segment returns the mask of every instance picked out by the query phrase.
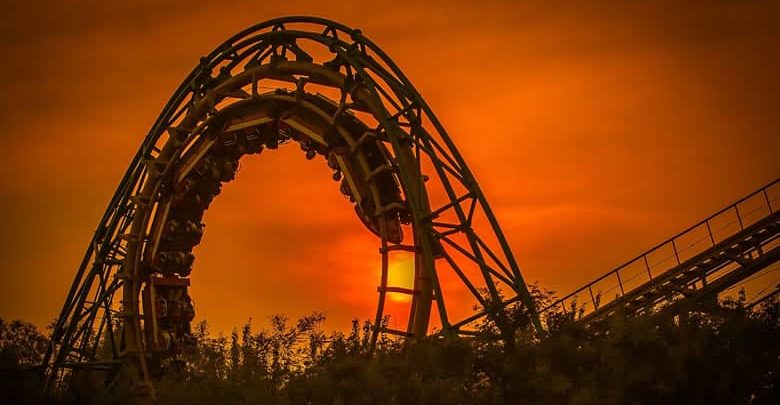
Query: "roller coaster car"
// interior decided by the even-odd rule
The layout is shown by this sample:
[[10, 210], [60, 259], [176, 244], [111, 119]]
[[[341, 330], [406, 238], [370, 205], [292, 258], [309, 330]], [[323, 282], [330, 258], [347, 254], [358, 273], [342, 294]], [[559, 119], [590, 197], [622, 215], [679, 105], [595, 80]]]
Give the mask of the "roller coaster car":
[[256, 154], [262, 152], [263, 148], [277, 149], [279, 145], [291, 139], [300, 140], [302, 136], [287, 124], [280, 119], [269, 118], [262, 115], [255, 114], [240, 120], [232, 121], [217, 137], [214, 150], [217, 154], [239, 158], [245, 154]]
[[185, 277], [190, 274], [192, 265], [194, 261], [193, 253], [180, 251], [164, 251], [157, 253], [151, 266], [166, 275], [178, 274]]
[[[368, 159], [370, 173], [364, 174], [353, 157], [344, 152], [344, 148], [334, 148], [328, 156], [329, 167], [335, 167], [343, 176], [339, 190], [348, 197], [355, 205], [356, 213], [365, 226], [374, 234], [382, 238], [380, 221], [384, 221], [387, 231], [387, 240], [393, 243], [401, 243], [403, 239], [403, 234], [401, 226], [401, 214], [405, 209], [398, 185], [392, 173], [392, 169], [386, 170], [381, 167], [391, 168], [384, 159]], [[378, 205], [370, 188], [372, 180], [376, 186], [380, 201]], [[375, 149], [372, 156], [377, 156], [382, 146], [372, 142], [367, 142], [366, 145], [373, 143]]]
[[227, 148], [231, 148], [235, 151], [233, 155], [239, 157], [245, 154], [257, 154], [262, 152], [263, 148], [263, 143], [264, 131], [259, 127], [251, 127], [231, 132], [224, 132], [219, 136], [223, 147]]
[[205, 226], [203, 223], [196, 222], [190, 219], [183, 220], [171, 219], [167, 221], [163, 231], [160, 244], [161, 250], [187, 250], [200, 243]]
[[[350, 113], [338, 115], [337, 123], [355, 141], [351, 147], [336, 127], [319, 116], [303, 109], [296, 109], [283, 102], [258, 107], [250, 105], [239, 107], [232, 111], [233, 115], [225, 120], [216, 138], [212, 155], [230, 157], [237, 160], [251, 148], [257, 150], [277, 148], [279, 144], [292, 140], [297, 141], [309, 160], [319, 155], [328, 155], [328, 165], [334, 170], [333, 179], [341, 182], [340, 190], [354, 203], [357, 215], [370, 231], [381, 237], [380, 220], [386, 225], [388, 240], [399, 244], [403, 238], [401, 224], [408, 223], [409, 216], [405, 209], [391, 156], [384, 144], [363, 123]], [[304, 94], [304, 99], [329, 115], [335, 115], [339, 105], [319, 95]], [[206, 167], [199, 170], [200, 175], [206, 175], [212, 167], [212, 159], [207, 159]], [[373, 195], [372, 186], [376, 187], [378, 197]], [[228, 175], [221, 178], [228, 180], [233, 178]]]
[[173, 197], [173, 203], [181, 205], [186, 205], [191, 204], [201, 210], [205, 210], [213, 200], [221, 191], [221, 183], [219, 178], [198, 178], [195, 174], [190, 174], [185, 178], [175, 190]]
[[194, 306], [187, 290], [190, 283], [190, 279], [175, 277], [164, 277], [152, 276], [142, 294], [144, 300], [146, 333], [157, 337], [155, 351], [176, 354], [182, 346], [193, 342], [191, 331], [191, 322], [194, 318]]
[[221, 174], [220, 181], [224, 182], [228, 182], [234, 180], [239, 167], [239, 160], [227, 157], [219, 160], [219, 169]]
[[[368, 229], [382, 238], [382, 227], [386, 230], [387, 241], [400, 244], [403, 240], [402, 223], [408, 223], [409, 216], [404, 204], [390, 153], [382, 142], [364, 124], [351, 114], [344, 114], [338, 121], [339, 125], [348, 132], [353, 140], [349, 146], [346, 138], [329, 123], [328, 130], [312, 126], [311, 117], [295, 115], [283, 106], [276, 105], [259, 111], [249, 110], [235, 118], [222, 121], [213, 127], [211, 137], [206, 137], [197, 145], [191, 148], [184, 160], [191, 163], [184, 165], [178, 182], [173, 186], [169, 204], [156, 226], [158, 236], [146, 257], [152, 268], [163, 274], [188, 276], [193, 262], [192, 248], [201, 241], [203, 230], [202, 218], [204, 212], [221, 189], [221, 183], [233, 180], [241, 157], [245, 154], [260, 153], [264, 148], [275, 149], [281, 143], [291, 140], [297, 141], [310, 160], [319, 154], [328, 156], [328, 164], [335, 172], [333, 178], [341, 181], [340, 190], [354, 203], [357, 215]], [[306, 96], [329, 113], [335, 113], [336, 106], [314, 96]]]

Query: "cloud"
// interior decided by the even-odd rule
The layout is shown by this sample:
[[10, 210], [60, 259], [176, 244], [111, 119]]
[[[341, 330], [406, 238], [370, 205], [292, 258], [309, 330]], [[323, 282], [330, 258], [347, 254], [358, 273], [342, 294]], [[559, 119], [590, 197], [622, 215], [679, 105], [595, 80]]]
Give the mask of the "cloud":
[[[360, 28], [396, 61], [437, 113], [484, 188], [529, 280], [539, 279], [552, 288], [572, 287], [716, 210], [780, 174], [778, 105], [780, 60], [774, 49], [780, 40], [780, 4], [766, 1], [552, 2], [533, 1], [433, 2], [298, 2], [125, 1], [16, 2], [0, 16], [0, 88], [0, 146], [5, 154], [0, 166], [0, 208], [8, 217], [2, 230], [0, 316], [18, 316], [46, 324], [57, 312], [83, 249], [121, 174], [168, 97], [203, 54], [244, 27], [282, 14], [320, 14]], [[279, 308], [297, 311], [326, 308], [336, 320], [373, 312], [376, 240], [363, 228], [336, 189], [321, 161], [306, 162], [297, 152], [284, 150], [247, 161], [235, 184], [229, 184], [206, 217], [207, 231], [194, 272], [197, 311], [226, 328], [252, 314]]]

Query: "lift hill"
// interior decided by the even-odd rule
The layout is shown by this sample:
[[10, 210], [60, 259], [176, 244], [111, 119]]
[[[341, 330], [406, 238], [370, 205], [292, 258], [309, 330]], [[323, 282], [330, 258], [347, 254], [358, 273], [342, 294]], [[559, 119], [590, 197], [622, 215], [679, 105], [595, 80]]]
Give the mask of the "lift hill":
[[[718, 294], [740, 283], [745, 284], [751, 276], [759, 277], [759, 272], [768, 274], [778, 269], [774, 264], [780, 257], [780, 214], [778, 208], [780, 197], [780, 178], [772, 182], [623, 264], [579, 288], [539, 311], [542, 318], [556, 308], [566, 313], [576, 309], [579, 322], [590, 323], [602, 320], [618, 311], [628, 314], [637, 314], [662, 308], [674, 311], [684, 302], [716, 299]], [[756, 303], [778, 292], [778, 286], [773, 284], [772, 289], [760, 291], [750, 300]], [[775, 275], [775, 284], [779, 281]]]

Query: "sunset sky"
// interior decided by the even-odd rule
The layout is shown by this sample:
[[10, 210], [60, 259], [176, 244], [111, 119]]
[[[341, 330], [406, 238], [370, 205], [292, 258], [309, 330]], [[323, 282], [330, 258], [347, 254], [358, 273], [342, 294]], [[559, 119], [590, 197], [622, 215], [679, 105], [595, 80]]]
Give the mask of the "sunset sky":
[[[283, 15], [317, 15], [357, 28], [383, 48], [412, 80], [452, 136], [484, 190], [508, 238], [526, 279], [565, 293], [780, 176], [780, 3], [773, 1], [685, 1], [626, 2], [612, 1], [416, 1], [346, 2], [164, 0], [3, 2], [0, 18], [0, 147], [4, 155], [0, 168], [0, 316], [46, 324], [57, 315], [90, 237], [130, 160], [171, 93], [201, 57], [231, 35], [252, 24]], [[192, 291], [199, 319], [207, 318], [215, 330], [228, 332], [251, 317], [257, 325], [276, 312], [295, 317], [317, 309], [328, 314], [330, 329], [346, 329], [349, 319], [373, 316], [379, 265], [376, 240], [355, 217], [321, 160], [306, 161], [294, 146], [242, 160], [242, 169], [205, 215], [206, 234], [196, 253]]]

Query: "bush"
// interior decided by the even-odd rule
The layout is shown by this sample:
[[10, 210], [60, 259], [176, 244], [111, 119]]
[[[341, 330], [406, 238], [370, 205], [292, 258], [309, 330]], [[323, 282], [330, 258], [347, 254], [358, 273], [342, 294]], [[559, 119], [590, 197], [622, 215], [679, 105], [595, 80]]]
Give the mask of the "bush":
[[[536, 337], [521, 309], [513, 308], [505, 320], [514, 330], [515, 344], [509, 345], [488, 338], [497, 332], [491, 319], [482, 324], [482, 337], [469, 341], [459, 338], [435, 336], [407, 345], [382, 335], [373, 351], [370, 343], [371, 323], [354, 321], [350, 332], [325, 334], [320, 327], [325, 317], [317, 312], [294, 323], [281, 316], [273, 317], [269, 328], [254, 332], [250, 322], [227, 337], [210, 335], [205, 321], [195, 327], [196, 346], [167, 371], [158, 384], [159, 404], [357, 404], [677, 404], [780, 404], [780, 302], [770, 302], [757, 309], [748, 309], [740, 302], [729, 301], [675, 316], [611, 317], [607, 323], [586, 327], [567, 316], [558, 316], [550, 337]], [[7, 324], [0, 321], [0, 358], [3, 372], [1, 404], [34, 400], [40, 387], [33, 373], [20, 373], [38, 362], [47, 339], [31, 325], [17, 321]]]

